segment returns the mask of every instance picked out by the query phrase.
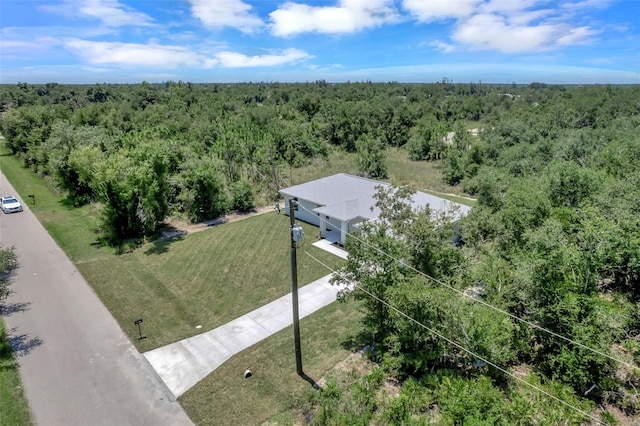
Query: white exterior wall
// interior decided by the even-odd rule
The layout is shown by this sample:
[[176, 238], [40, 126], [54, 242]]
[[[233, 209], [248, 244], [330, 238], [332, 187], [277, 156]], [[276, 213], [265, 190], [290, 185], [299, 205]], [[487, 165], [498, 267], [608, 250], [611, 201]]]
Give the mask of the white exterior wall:
[[322, 237], [326, 236], [330, 233], [336, 233], [341, 236], [338, 241], [339, 242], [344, 245], [345, 240], [346, 236], [346, 232], [348, 231], [349, 227], [348, 223], [344, 223], [334, 218], [323, 216], [320, 227], [320, 232]]
[[328, 220], [326, 216], [322, 217], [324, 218], [327, 230], [332, 231], [340, 231], [342, 227], [342, 223], [338, 220], [333, 218], [328, 218]]
[[[298, 210], [294, 212], [296, 220], [303, 221], [312, 225], [319, 226], [320, 222], [317, 214], [312, 212], [311, 210], [318, 207], [317, 205], [309, 202], [305, 200], [298, 200]], [[289, 216], [289, 201], [290, 197], [285, 196], [285, 214]]]
[[[343, 245], [345, 245], [346, 233], [354, 229], [350, 224], [331, 217], [322, 216], [322, 221], [318, 214], [313, 212], [313, 209], [321, 206], [303, 199], [298, 201], [299, 206], [298, 209], [295, 213], [296, 220], [302, 221], [319, 227], [320, 235], [323, 237], [330, 232], [337, 232], [340, 236], [339, 242]], [[289, 200], [291, 197], [285, 195], [284, 200], [284, 213], [289, 216]]]

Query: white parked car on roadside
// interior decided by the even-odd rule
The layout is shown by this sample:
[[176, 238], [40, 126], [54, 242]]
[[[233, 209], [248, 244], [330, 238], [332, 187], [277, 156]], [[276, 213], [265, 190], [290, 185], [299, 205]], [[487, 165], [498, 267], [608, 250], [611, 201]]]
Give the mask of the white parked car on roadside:
[[3, 213], [7, 213], [22, 212], [23, 210], [22, 204], [20, 202], [16, 197], [12, 196], [5, 196], [0, 198], [0, 208]]

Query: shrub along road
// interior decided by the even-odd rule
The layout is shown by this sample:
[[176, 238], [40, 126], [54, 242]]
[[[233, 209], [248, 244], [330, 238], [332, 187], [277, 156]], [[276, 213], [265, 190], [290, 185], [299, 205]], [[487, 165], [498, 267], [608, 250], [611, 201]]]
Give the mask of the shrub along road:
[[[171, 400], [170, 394], [144, 358], [134, 347], [113, 318], [69, 260], [29, 210], [26, 194], [21, 194], [25, 212], [0, 216], [0, 244], [6, 247], [15, 246], [20, 265], [12, 287], [15, 292], [6, 302], [5, 319], [8, 334], [18, 360], [25, 390], [35, 423], [39, 425], [185, 425], [192, 424], [178, 403]], [[0, 188], [2, 195], [16, 194], [4, 175], [0, 174]]]

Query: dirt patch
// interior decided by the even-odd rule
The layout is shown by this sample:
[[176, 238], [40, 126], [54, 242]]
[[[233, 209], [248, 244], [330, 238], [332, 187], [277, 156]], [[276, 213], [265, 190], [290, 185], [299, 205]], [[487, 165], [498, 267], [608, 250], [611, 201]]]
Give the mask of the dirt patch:
[[168, 219], [161, 228], [162, 235], [160, 239], [165, 240], [180, 237], [190, 233], [202, 231], [212, 226], [216, 226], [221, 224], [230, 223], [258, 215], [274, 211], [274, 206], [263, 206], [247, 212], [239, 212], [235, 211], [217, 218], [202, 222], [196, 223], [192, 223], [188, 221], [179, 219]]
[[374, 364], [368, 360], [363, 350], [359, 350], [359, 351], [352, 353], [343, 360], [334, 365], [328, 373], [317, 381], [317, 384], [322, 388], [326, 387], [327, 376], [331, 374], [337, 374], [348, 373], [352, 371], [356, 371], [358, 376], [362, 376], [370, 372]]

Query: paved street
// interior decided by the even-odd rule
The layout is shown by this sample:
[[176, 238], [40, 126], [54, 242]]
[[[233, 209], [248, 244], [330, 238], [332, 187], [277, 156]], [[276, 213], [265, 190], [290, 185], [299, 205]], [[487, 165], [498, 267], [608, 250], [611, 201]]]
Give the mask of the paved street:
[[0, 244], [5, 247], [14, 246], [19, 257], [20, 267], [13, 286], [15, 293], [4, 304], [4, 319], [20, 365], [20, 370], [35, 422], [39, 425], [185, 425], [192, 424], [182, 409], [145, 359], [135, 348], [83, 278], [29, 210], [26, 194], [16, 194], [4, 176], [0, 173], [0, 195], [19, 195], [25, 206], [25, 212], [8, 215], [0, 214]]

